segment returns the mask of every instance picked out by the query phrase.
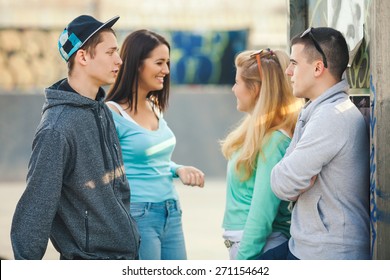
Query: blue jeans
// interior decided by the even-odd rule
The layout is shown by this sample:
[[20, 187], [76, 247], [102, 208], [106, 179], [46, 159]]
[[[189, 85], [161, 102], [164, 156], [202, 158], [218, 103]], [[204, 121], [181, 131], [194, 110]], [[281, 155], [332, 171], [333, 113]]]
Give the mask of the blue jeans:
[[182, 212], [179, 202], [174, 200], [168, 200], [160, 203], [131, 203], [130, 210], [131, 214], [137, 223], [141, 239], [139, 253], [140, 260], [183, 260], [187, 259], [184, 237], [182, 227]]
[[289, 249], [288, 245], [289, 241], [287, 239], [287, 241], [276, 247], [267, 251], [256, 258], [258, 260], [300, 260], [292, 254]]

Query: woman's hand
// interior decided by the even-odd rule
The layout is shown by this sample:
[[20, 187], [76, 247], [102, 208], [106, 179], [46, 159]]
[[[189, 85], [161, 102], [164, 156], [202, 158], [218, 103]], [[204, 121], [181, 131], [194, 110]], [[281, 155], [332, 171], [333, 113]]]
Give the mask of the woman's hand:
[[176, 170], [176, 174], [177, 174], [184, 185], [194, 186], [198, 186], [202, 188], [204, 185], [204, 173], [200, 170], [194, 167], [190, 166], [182, 166]]

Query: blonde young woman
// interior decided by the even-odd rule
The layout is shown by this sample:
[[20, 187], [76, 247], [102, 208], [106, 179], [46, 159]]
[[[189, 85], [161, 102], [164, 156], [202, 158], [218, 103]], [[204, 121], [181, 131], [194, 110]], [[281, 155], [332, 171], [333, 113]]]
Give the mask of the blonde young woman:
[[274, 165], [282, 159], [290, 142], [302, 101], [293, 96], [290, 82], [284, 71], [288, 66], [289, 58], [284, 51], [273, 51], [268, 49], [255, 52], [251, 51], [245, 51], [237, 55], [235, 60], [236, 72], [236, 80], [232, 89], [237, 99], [237, 110], [247, 114], [238, 126], [221, 143], [223, 156], [228, 160], [226, 205], [223, 222], [225, 244], [229, 250], [230, 259], [253, 259], [258, 255], [282, 243], [288, 239], [291, 213], [289, 209], [289, 202], [282, 201], [273, 194], [270, 185], [270, 174]]

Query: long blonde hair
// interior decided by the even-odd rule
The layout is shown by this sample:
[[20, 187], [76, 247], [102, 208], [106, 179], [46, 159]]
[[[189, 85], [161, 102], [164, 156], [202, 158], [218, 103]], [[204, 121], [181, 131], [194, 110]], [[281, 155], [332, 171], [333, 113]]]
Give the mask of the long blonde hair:
[[238, 125], [221, 143], [222, 153], [226, 159], [230, 159], [234, 152], [241, 149], [236, 162], [235, 170], [240, 174], [238, 171], [243, 171], [241, 179], [245, 180], [249, 178], [256, 167], [257, 157], [262, 154], [262, 147], [268, 140], [271, 133], [281, 128], [292, 136], [294, 130], [296, 121], [303, 101], [294, 97], [292, 93], [291, 83], [288, 76], [284, 72], [289, 63], [289, 57], [285, 52], [276, 50], [277, 51], [265, 51], [260, 57], [262, 72], [262, 79], [261, 81], [259, 70], [255, 56], [252, 55], [255, 51], [245, 51], [237, 55], [235, 61], [235, 67], [241, 69], [241, 76], [247, 88], [251, 90], [257, 87], [261, 89], [252, 113], [247, 115]]

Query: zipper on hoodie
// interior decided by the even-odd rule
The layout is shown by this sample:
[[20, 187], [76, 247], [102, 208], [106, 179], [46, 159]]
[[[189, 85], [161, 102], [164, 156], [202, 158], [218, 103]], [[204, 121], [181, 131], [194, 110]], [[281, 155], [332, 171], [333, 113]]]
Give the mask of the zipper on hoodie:
[[[103, 155], [104, 164], [106, 171], [113, 172], [112, 185], [114, 188], [116, 181], [115, 183], [116, 177], [116, 169], [119, 168], [121, 173], [122, 179], [123, 179], [124, 174], [119, 164], [119, 150], [115, 143], [114, 144], [114, 152], [113, 150], [110, 143], [107, 138], [107, 135], [103, 132], [106, 132], [111, 133], [110, 128], [109, 119], [107, 119], [107, 127], [104, 131], [103, 126], [103, 118], [102, 113], [106, 113], [103, 107], [99, 104], [97, 111], [94, 111], [96, 121], [98, 126], [99, 132], [100, 142], [101, 148]], [[111, 157], [113, 165], [113, 171], [110, 171], [106, 151], [105, 147], [107, 147]]]
[[119, 164], [115, 165], [114, 163], [114, 168], [115, 170], [117, 165], [119, 170], [123, 181], [125, 179], [124, 177], [125, 175], [121, 166], [119, 154], [119, 149], [116, 143], [113, 144], [116, 154], [115, 152], [116, 156], [116, 162]]
[[93, 110], [96, 123], [97, 123], [99, 134], [100, 145], [103, 157], [104, 165], [104, 166], [107, 172], [109, 169], [108, 161], [106, 152], [105, 148], [106, 144], [107, 146], [103, 131], [102, 126], [102, 117], [100, 107], [99, 105], [98, 108], [94, 109]]
[[85, 210], [84, 222], [85, 224], [85, 239], [86, 237], [85, 241], [86, 251], [89, 252], [89, 232], [88, 215], [88, 210]]
[[[99, 130], [102, 151], [105, 162], [105, 166], [108, 171], [108, 164], [107, 155], [105, 152], [104, 148], [106, 145], [109, 151], [111, 154], [112, 153], [112, 149], [109, 148], [105, 135], [103, 134], [102, 127], [101, 128], [102, 124], [101, 106], [99, 104], [98, 111], [97, 113], [95, 109], [94, 112], [95, 118], [97, 122]], [[135, 222], [132, 218], [129, 212], [124, 206], [122, 202], [120, 200], [116, 194], [115, 196], [118, 203], [122, 208], [125, 213], [128, 217], [128, 219], [133, 235], [134, 243], [136, 251], [137, 253], [139, 250], [139, 246], [140, 248], [139, 240], [138, 243], [136, 237], [138, 234], [138, 232], [135, 232]], [[115, 143], [114, 147], [117, 153], [118, 161], [119, 164], [119, 149]], [[115, 168], [116, 166], [114, 162], [114, 178], [112, 184], [114, 188], [115, 182]], [[124, 176], [123, 170], [120, 167], [122, 175]], [[111, 128], [107, 127], [107, 131], [111, 130], [109, 129]], [[135, 259], [138, 255], [134, 255]], [[112, 154], [111, 155], [112, 157], [113, 158], [114, 158]], [[87, 210], [86, 213], [87, 215]]]

